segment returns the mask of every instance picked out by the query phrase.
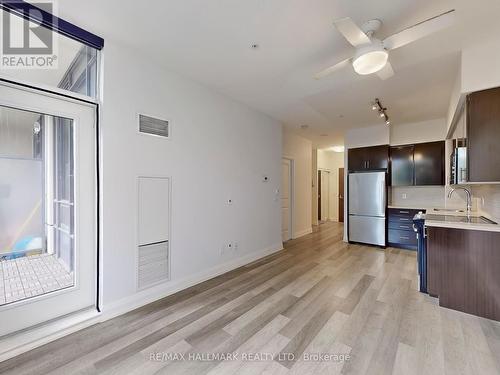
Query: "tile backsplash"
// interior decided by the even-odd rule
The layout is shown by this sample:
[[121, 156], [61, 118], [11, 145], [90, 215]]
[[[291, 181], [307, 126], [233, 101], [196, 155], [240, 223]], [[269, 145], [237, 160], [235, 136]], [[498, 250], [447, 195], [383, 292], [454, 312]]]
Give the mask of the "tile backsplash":
[[[395, 206], [406, 206], [428, 208], [428, 207], [445, 208], [443, 207], [451, 208], [466, 209], [466, 197], [465, 192], [458, 190], [451, 198], [447, 198], [447, 194], [451, 188], [448, 186], [410, 186], [408, 187], [391, 187], [389, 194], [389, 204]], [[478, 206], [477, 199], [473, 199], [472, 204], [472, 209], [475, 210]]]
[[422, 206], [422, 208], [429, 207], [445, 207], [445, 188], [440, 186], [423, 186], [419, 187], [415, 186], [416, 187], [391, 187], [389, 196], [390, 204], [395, 206], [399, 205], [404, 206], [406, 205], [414, 207]]
[[500, 219], [500, 185], [483, 185], [479, 186], [473, 186], [472, 189], [473, 196], [478, 199], [478, 207], [489, 215], [497, 219]]

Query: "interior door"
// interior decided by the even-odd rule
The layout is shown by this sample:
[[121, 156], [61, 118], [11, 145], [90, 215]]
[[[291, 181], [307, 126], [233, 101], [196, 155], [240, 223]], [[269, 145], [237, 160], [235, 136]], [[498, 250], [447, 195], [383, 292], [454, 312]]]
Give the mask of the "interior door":
[[344, 168], [339, 168], [338, 181], [339, 197], [338, 202], [339, 222], [344, 222], [344, 177], [345, 179], [344, 172]]
[[[16, 332], [86, 309], [95, 309], [96, 301], [97, 258], [96, 235], [96, 151], [95, 106], [72, 99], [0, 82], [0, 110], [10, 115], [1, 119], [8, 124], [7, 129], [12, 132], [19, 128], [18, 122], [36, 116], [36, 121], [31, 123], [33, 134], [43, 134], [42, 142], [34, 139], [32, 148], [27, 144], [28, 149], [26, 158], [10, 158], [1, 156], [0, 161], [11, 164], [10, 160], [34, 163], [39, 159], [42, 166], [35, 189], [40, 189], [42, 198], [22, 215], [15, 238], [11, 238], [14, 245], [6, 247], [6, 255], [1, 259], [2, 265], [16, 268], [4, 282], [8, 281], [11, 289], [0, 304], [0, 336]], [[23, 198], [28, 198], [33, 186], [8, 174], [6, 169], [0, 169], [1, 184], [0, 211], [18, 189], [10, 189], [10, 183], [16, 183], [24, 189], [24, 193], [18, 200], [18, 206], [23, 203]], [[9, 223], [11, 219], [0, 212], [3, 221]], [[25, 246], [27, 239], [31, 245], [18, 252], [20, 247]], [[0, 151], [8, 150], [0, 143]], [[33, 233], [34, 227], [42, 227]]]
[[317, 186], [318, 192], [317, 190], [318, 196], [318, 221], [321, 221], [322, 219], [321, 206], [322, 208], [321, 199], [322, 201], [321, 192], [322, 194], [321, 187], [321, 171], [318, 170], [317, 175]]
[[321, 171], [321, 220], [324, 221], [328, 221], [329, 219], [329, 201], [330, 189], [329, 185], [330, 173], [327, 171]]
[[291, 165], [291, 161], [288, 159], [282, 159], [282, 178], [281, 193], [282, 215], [282, 241], [288, 241], [291, 237], [291, 231], [292, 233], [291, 224], [292, 221], [291, 218], [292, 213], [291, 208], [291, 180], [292, 176]]

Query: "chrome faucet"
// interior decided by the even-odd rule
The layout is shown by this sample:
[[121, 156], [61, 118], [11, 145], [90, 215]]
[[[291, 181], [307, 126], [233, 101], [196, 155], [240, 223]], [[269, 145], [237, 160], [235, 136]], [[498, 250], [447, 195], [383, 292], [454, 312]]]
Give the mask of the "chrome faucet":
[[470, 216], [472, 207], [472, 196], [471, 192], [467, 188], [461, 187], [456, 187], [458, 188], [453, 188], [449, 191], [448, 196], [448, 198], [451, 198], [452, 194], [457, 190], [463, 190], [466, 192], [467, 212], [467, 216]]

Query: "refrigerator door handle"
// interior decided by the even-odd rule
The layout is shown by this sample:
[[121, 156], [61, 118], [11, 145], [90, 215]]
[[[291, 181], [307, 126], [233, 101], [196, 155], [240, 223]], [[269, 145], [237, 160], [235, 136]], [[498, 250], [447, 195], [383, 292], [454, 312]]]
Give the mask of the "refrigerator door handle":
[[[383, 211], [386, 205], [385, 198], [385, 182], [386, 181], [382, 180], [380, 182], [381, 187], [380, 192], [380, 198], [383, 205], [382, 208]], [[383, 212], [384, 214], [385, 217], [385, 212]]]

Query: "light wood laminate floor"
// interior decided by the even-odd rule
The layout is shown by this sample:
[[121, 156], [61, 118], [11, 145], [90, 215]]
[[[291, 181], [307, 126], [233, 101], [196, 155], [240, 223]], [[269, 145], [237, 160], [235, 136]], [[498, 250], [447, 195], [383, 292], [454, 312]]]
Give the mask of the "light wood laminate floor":
[[[310, 235], [288, 242], [283, 251], [106, 322], [93, 326], [0, 364], [0, 373], [11, 374], [193, 374], [436, 374], [498, 374], [500, 367], [500, 323], [438, 307], [435, 300], [416, 291], [416, 254], [410, 251], [350, 245], [342, 242], [343, 225], [327, 222], [319, 227]], [[319, 361], [306, 356], [324, 355]], [[209, 353], [218, 354], [218, 358], [208, 357]]]

